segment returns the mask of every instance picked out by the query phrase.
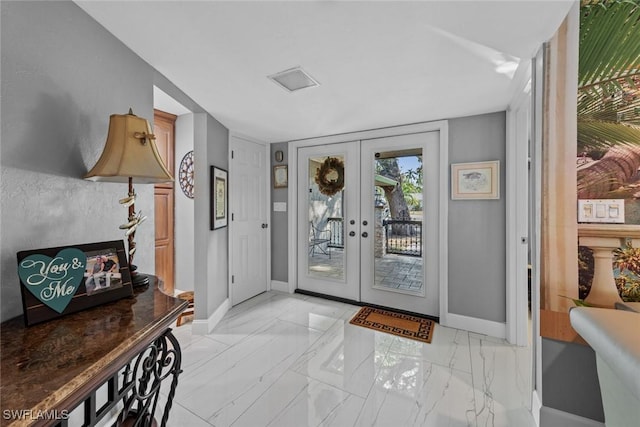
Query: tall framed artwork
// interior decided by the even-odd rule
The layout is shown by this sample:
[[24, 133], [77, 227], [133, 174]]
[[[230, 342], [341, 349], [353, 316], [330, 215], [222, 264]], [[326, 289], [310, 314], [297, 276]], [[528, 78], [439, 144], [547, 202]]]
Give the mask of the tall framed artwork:
[[210, 229], [213, 230], [225, 227], [228, 225], [228, 175], [226, 170], [211, 166], [210, 176], [211, 180], [210, 187], [211, 192], [210, 197]]

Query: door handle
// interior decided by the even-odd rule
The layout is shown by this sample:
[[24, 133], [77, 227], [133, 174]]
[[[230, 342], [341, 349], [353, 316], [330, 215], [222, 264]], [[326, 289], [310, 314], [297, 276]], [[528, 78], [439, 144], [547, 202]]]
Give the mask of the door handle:
[[367, 238], [368, 237], [368, 233], [367, 232], [363, 232], [362, 235], [363, 238]]
[[350, 233], [349, 231], [349, 236], [353, 237], [353, 235], [354, 237], [356, 233], [354, 232], [356, 231], [351, 231]]
[[268, 228], [268, 224], [267, 223], [263, 223], [261, 226], [261, 228], [265, 229]]

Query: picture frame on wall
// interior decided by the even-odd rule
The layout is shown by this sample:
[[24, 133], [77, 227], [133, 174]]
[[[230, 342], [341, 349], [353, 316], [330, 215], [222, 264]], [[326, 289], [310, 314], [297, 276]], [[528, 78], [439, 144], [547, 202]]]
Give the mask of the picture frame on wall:
[[211, 180], [210, 187], [210, 229], [213, 230], [225, 227], [228, 225], [228, 175], [226, 170], [211, 166], [210, 176]]
[[499, 188], [500, 184], [499, 178], [500, 170], [499, 160], [480, 162], [451, 164], [451, 200], [467, 200], [471, 199], [480, 200], [500, 199], [500, 194]]
[[288, 169], [287, 165], [278, 165], [273, 167], [273, 188], [286, 188], [288, 185]]
[[18, 268], [25, 324], [29, 326], [133, 295], [133, 291], [129, 267], [123, 240], [101, 242], [21, 251], [17, 253]]

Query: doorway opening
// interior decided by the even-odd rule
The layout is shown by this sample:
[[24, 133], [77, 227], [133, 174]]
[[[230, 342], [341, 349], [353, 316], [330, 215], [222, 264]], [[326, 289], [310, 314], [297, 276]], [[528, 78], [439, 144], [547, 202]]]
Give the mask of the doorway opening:
[[[193, 260], [194, 210], [194, 200], [184, 193], [179, 182], [181, 163], [187, 153], [193, 151], [194, 144], [193, 127], [193, 113], [155, 85], [153, 89], [154, 111], [154, 132], [159, 153], [176, 182], [155, 186], [154, 193], [155, 241], [155, 275], [163, 280], [166, 292], [175, 293], [194, 290], [194, 271]], [[180, 222], [174, 219], [180, 217]]]

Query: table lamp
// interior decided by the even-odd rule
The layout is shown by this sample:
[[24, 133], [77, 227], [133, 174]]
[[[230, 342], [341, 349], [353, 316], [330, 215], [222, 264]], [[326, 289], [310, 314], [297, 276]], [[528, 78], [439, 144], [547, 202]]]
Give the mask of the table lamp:
[[147, 120], [137, 116], [130, 109], [127, 115], [111, 114], [106, 144], [102, 153], [94, 167], [83, 177], [88, 180], [106, 182], [128, 182], [128, 196], [120, 200], [120, 204], [128, 208], [128, 221], [119, 227], [125, 231], [125, 235], [128, 239], [128, 255], [133, 287], [149, 284], [149, 277], [136, 271], [136, 267], [133, 263], [136, 246], [134, 238], [137, 227], [147, 218], [140, 213], [135, 211], [135, 194], [133, 183], [157, 183], [172, 182], [174, 178], [170, 174], [158, 152], [155, 142], [155, 137]]

